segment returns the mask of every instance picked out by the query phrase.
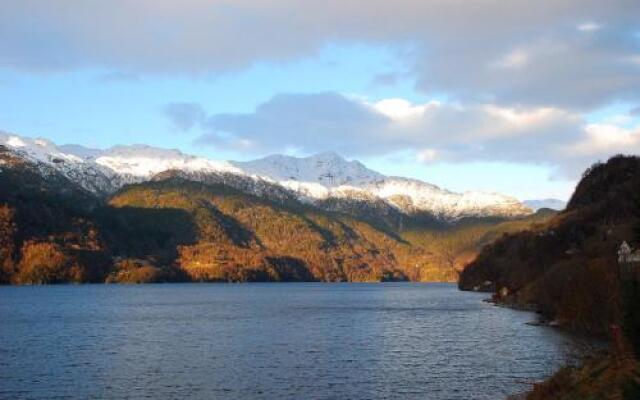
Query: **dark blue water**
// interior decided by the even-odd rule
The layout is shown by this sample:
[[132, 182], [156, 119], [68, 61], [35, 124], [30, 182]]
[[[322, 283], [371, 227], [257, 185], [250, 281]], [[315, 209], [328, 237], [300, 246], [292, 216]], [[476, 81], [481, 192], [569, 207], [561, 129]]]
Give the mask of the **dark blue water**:
[[130, 286], [104, 285], [25, 287], [0, 287], [0, 399], [140, 399], [466, 399], [497, 399], [527, 388], [526, 382], [549, 375], [560, 364], [566, 340], [551, 329], [526, 325], [535, 316], [482, 303], [483, 295], [460, 292], [451, 284], [170, 284]]

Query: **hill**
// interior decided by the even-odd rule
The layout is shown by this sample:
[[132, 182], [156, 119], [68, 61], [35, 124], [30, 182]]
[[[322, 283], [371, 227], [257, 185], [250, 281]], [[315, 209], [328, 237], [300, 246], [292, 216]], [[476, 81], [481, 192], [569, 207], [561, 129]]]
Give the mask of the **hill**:
[[[167, 241], [177, 244], [173, 263], [194, 280], [223, 281], [267, 280], [373, 281], [407, 279], [411, 271], [401, 267], [400, 260], [409, 257], [410, 246], [399, 238], [375, 228], [365, 222], [348, 217], [330, 213], [296, 202], [279, 204], [244, 193], [225, 185], [209, 185], [177, 178], [145, 183], [124, 188], [109, 200], [109, 205], [117, 210], [180, 210], [195, 227], [194, 241], [175, 243], [170, 236]], [[146, 255], [139, 254], [135, 256], [153, 256], [154, 252]]]
[[621, 317], [617, 302], [619, 297], [617, 251], [623, 241], [637, 243], [639, 239], [640, 169], [640, 158], [618, 156], [610, 159], [606, 164], [598, 164], [586, 171], [565, 211], [558, 214], [545, 224], [532, 227], [526, 231], [506, 235], [487, 247], [462, 272], [459, 282], [461, 288], [467, 290], [482, 288], [505, 294], [503, 300], [526, 307], [535, 307], [549, 319], [571, 328], [599, 334], [606, 334], [610, 325], [619, 321]]
[[596, 164], [587, 170], [564, 211], [554, 216], [547, 222], [518, 233], [507, 234], [484, 248], [476, 259], [467, 265], [460, 276], [459, 285], [462, 290], [482, 290], [493, 291], [496, 302], [538, 311], [545, 320], [570, 331], [608, 340], [611, 344], [610, 354], [591, 354], [582, 366], [564, 368], [546, 382], [535, 386], [527, 399], [573, 399], [582, 398], [605, 399], [636, 399], [640, 394], [640, 369], [636, 360], [640, 354], [640, 263], [619, 262], [617, 253], [623, 241], [638, 246], [640, 238], [640, 157], [615, 156], [606, 163]]

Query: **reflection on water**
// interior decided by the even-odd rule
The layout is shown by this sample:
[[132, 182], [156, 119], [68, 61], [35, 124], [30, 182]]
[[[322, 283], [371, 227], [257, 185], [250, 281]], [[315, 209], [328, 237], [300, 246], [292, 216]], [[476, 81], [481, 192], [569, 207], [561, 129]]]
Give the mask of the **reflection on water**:
[[526, 325], [535, 316], [482, 303], [482, 294], [458, 292], [453, 284], [392, 284], [188, 284], [121, 286], [98, 285], [0, 288], [0, 398], [86, 398], [221, 399], [495, 399], [526, 389], [526, 383], [551, 373], [561, 361], [565, 339], [551, 329]]

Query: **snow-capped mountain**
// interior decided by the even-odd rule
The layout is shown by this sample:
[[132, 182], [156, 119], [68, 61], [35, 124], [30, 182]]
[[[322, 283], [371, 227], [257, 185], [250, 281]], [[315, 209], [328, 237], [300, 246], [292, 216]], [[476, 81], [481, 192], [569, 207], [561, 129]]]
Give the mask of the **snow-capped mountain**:
[[419, 180], [399, 177], [388, 177], [368, 168], [358, 161], [348, 161], [333, 152], [326, 152], [303, 158], [280, 155], [271, 156], [248, 162], [238, 162], [232, 163], [244, 171], [255, 175], [269, 178], [294, 191], [304, 198], [314, 199], [363, 197], [367, 195], [384, 199], [389, 203], [404, 212], [428, 211], [446, 219], [457, 219], [467, 216], [494, 216], [515, 217], [529, 214], [533, 212], [515, 198], [496, 193], [474, 192], [454, 193]]
[[533, 211], [515, 198], [495, 193], [471, 192], [455, 193], [418, 180], [398, 177], [389, 177], [369, 169], [358, 161], [349, 161], [332, 152], [322, 153], [303, 158], [280, 155], [275, 155], [248, 162], [217, 161], [185, 154], [177, 150], [160, 149], [144, 145], [117, 146], [104, 150], [92, 149], [77, 145], [58, 146], [46, 139], [33, 139], [0, 132], [0, 144], [25, 159], [35, 164], [44, 172], [52, 168], [91, 192], [101, 195], [111, 194], [126, 184], [141, 182], [164, 176], [169, 172], [193, 180], [226, 184], [256, 195], [281, 200], [289, 196], [321, 206], [331, 199], [331, 210], [339, 209], [339, 200], [376, 203], [378, 207], [381, 201], [402, 213], [427, 212], [445, 220], [455, 220], [465, 217], [515, 217], [529, 215]]
[[187, 173], [197, 172], [226, 173], [242, 174], [242, 172], [227, 162], [222, 162], [186, 155], [177, 150], [161, 149], [143, 145], [123, 146], [116, 146], [106, 150], [93, 149], [77, 145], [68, 145], [58, 146], [46, 139], [34, 139], [0, 132], [0, 143], [11, 150], [37, 165], [42, 169], [53, 167], [65, 176], [90, 191], [99, 194], [111, 194], [126, 184], [141, 182], [149, 180], [159, 173], [171, 170], [178, 170]]
[[274, 155], [247, 162], [235, 162], [234, 165], [251, 174], [268, 176], [277, 181], [293, 181], [318, 183], [329, 188], [344, 186], [360, 186], [383, 180], [385, 176], [366, 167], [358, 161], [347, 161], [335, 152], [324, 152], [304, 158], [300, 158], [282, 155]]

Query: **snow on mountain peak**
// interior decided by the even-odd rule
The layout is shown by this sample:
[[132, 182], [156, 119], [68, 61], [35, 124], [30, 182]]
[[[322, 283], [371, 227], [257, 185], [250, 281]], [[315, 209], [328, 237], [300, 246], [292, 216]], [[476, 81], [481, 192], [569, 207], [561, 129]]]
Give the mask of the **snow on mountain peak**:
[[155, 175], [164, 171], [177, 169], [187, 172], [222, 173], [230, 173], [243, 174], [239, 169], [224, 161], [215, 161], [184, 154], [177, 150], [167, 150], [144, 145], [116, 146], [106, 150], [93, 149], [78, 145], [68, 145], [58, 146], [46, 139], [34, 139], [0, 132], [0, 143], [38, 165], [42, 171], [53, 168], [91, 192], [108, 194], [118, 189], [125, 184], [139, 182], [150, 179]]
[[274, 155], [247, 162], [237, 162], [233, 164], [250, 174], [267, 177], [277, 181], [293, 181], [319, 184], [327, 188], [332, 188], [347, 185], [359, 185], [373, 182], [384, 179], [384, 175], [369, 169], [357, 161], [349, 161], [334, 152], [323, 152], [304, 158], [282, 155]]
[[58, 147], [62, 152], [74, 155], [82, 159], [89, 160], [93, 159], [100, 155], [103, 151], [103, 150], [85, 147], [80, 145], [72, 144], [68, 144], [59, 146]]
[[10, 136], [7, 140], [6, 143], [8, 146], [15, 147], [24, 147], [27, 145], [18, 137], [14, 136]]
[[419, 180], [399, 177], [389, 177], [373, 185], [369, 185], [366, 189], [379, 197], [387, 200], [402, 211], [406, 212], [415, 211], [427, 211], [447, 219], [456, 219], [474, 216], [495, 216], [512, 217], [530, 214], [531, 210], [523, 205], [515, 198], [501, 194], [471, 191], [460, 193], [456, 193]]
[[313, 201], [314, 199], [343, 198], [355, 195], [361, 196], [365, 194], [382, 199], [403, 212], [427, 211], [447, 219], [457, 219], [469, 216], [494, 216], [511, 217], [529, 215], [532, 211], [515, 198], [495, 193], [475, 192], [455, 193], [419, 180], [399, 177], [389, 177], [369, 169], [357, 161], [348, 161], [334, 152], [325, 152], [302, 158], [280, 155], [275, 155], [252, 161], [233, 164], [250, 174], [273, 180], [293, 191], [303, 198]]
[[184, 154], [180, 151], [175, 149], [164, 149], [143, 145], [132, 145], [128, 146], [115, 146], [97, 155], [94, 159], [97, 164], [104, 166], [118, 173], [139, 177], [150, 177], [161, 172], [174, 169], [192, 172], [227, 172], [239, 174], [243, 172], [226, 161], [216, 161]]
[[106, 150], [92, 149], [77, 145], [57, 146], [46, 139], [33, 139], [0, 132], [0, 145], [4, 145], [46, 169], [53, 168], [92, 192], [109, 194], [126, 184], [150, 180], [156, 175], [169, 170], [181, 171], [194, 179], [205, 179], [224, 176], [223, 182], [230, 184], [237, 182], [240, 189], [261, 193], [265, 182], [276, 185], [296, 194], [299, 199], [313, 203], [327, 198], [348, 199], [352, 198], [381, 200], [405, 213], [425, 211], [449, 220], [454, 220], [469, 216], [492, 216], [511, 217], [527, 215], [533, 211], [514, 198], [500, 194], [476, 192], [454, 193], [419, 180], [399, 177], [389, 177], [368, 168], [357, 160], [349, 161], [334, 152], [325, 152], [306, 157], [296, 157], [284, 155], [274, 155], [247, 162], [217, 161], [185, 154], [178, 150], [157, 148], [145, 145], [116, 146]]
[[25, 155], [31, 159], [47, 163], [54, 162], [54, 160], [60, 160], [74, 162], [82, 161], [72, 154], [68, 154], [63, 152], [49, 140], [39, 138], [33, 139], [11, 134], [0, 132], [0, 145], [4, 145], [11, 149]]

